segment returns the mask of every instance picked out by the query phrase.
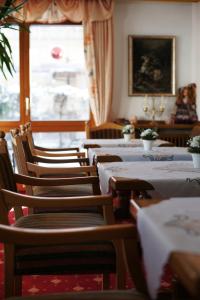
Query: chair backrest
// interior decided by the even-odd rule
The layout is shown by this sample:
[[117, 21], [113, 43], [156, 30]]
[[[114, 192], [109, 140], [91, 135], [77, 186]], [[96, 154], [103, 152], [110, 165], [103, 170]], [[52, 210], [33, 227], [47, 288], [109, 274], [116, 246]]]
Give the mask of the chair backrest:
[[114, 155], [99, 155], [95, 158], [94, 159], [94, 164], [100, 163], [111, 162], [122, 162], [122, 160], [120, 156]]
[[187, 146], [187, 142], [189, 138], [189, 135], [187, 133], [173, 134], [164, 134], [164, 133], [159, 135], [160, 139], [167, 141], [174, 145], [178, 147], [185, 147]]
[[[29, 176], [34, 176], [36, 175], [32, 172], [29, 172], [27, 166], [27, 161], [33, 162], [33, 160], [31, 152], [29, 147], [28, 142], [25, 131], [23, 136], [22, 134], [21, 134], [19, 129], [17, 128], [10, 130], [11, 135], [11, 139], [14, 155], [17, 166], [18, 172], [21, 174]], [[30, 195], [34, 194], [33, 193], [33, 189], [31, 186], [27, 185], [26, 188], [26, 192]]]
[[[18, 170], [20, 174], [26, 175], [30, 175], [27, 169], [27, 168], [26, 161], [33, 162], [32, 156], [29, 148], [27, 139], [26, 134], [23, 135], [21, 134], [19, 129], [17, 128], [15, 129], [13, 129], [10, 131], [11, 135], [11, 140], [14, 154], [17, 165]], [[26, 149], [27, 151], [24, 150]]]
[[191, 133], [191, 137], [197, 136], [200, 135], [200, 125], [195, 125], [197, 126], [194, 126]]
[[[72, 177], [75, 176], [96, 175], [96, 171], [95, 173], [93, 169], [89, 170], [89, 168], [84, 171], [84, 168], [81, 169], [82, 166], [86, 167], [90, 164], [88, 158], [66, 158], [57, 160], [57, 159], [46, 158], [35, 155], [32, 154], [29, 145], [27, 136], [27, 132], [22, 130], [14, 129], [10, 131], [11, 135], [12, 144], [17, 165], [19, 172], [24, 175], [35, 176], [40, 177], [40, 170], [43, 174], [44, 177], [46, 172], [48, 178], [52, 172], [54, 175], [57, 173], [57, 178], [59, 173], [55, 170], [59, 169], [61, 172], [60, 174], [62, 178], [64, 173], [68, 178], [70, 173]], [[47, 167], [43, 167], [47, 171], [42, 172], [42, 166], [39, 168], [38, 162], [45, 163]], [[69, 167], [63, 169], [63, 163], [68, 164], [69, 162]], [[50, 168], [52, 167], [52, 163], [57, 165], [58, 168]], [[78, 166], [70, 166], [70, 163], [77, 164]], [[70, 169], [74, 169], [74, 176], [73, 173]], [[77, 171], [80, 166], [79, 173], [78, 175]], [[58, 166], [58, 161], [59, 163], [60, 169]], [[79, 165], [81, 161], [81, 166]], [[37, 168], [37, 173], [36, 171]], [[62, 167], [62, 171], [61, 170]]]
[[24, 131], [26, 131], [27, 135], [28, 143], [29, 141], [29, 146], [31, 149], [32, 151], [35, 147], [33, 137], [31, 125], [31, 123], [29, 122], [25, 124], [24, 127]]
[[[32, 163], [32, 164], [40, 162], [42, 163], [57, 164], [59, 158], [59, 163], [68, 163], [75, 164], [78, 166], [87, 166], [89, 165], [89, 161], [86, 157], [85, 159], [85, 154], [86, 153], [77, 151], [79, 149], [77, 148], [62, 148], [67, 151], [71, 150], [75, 152], [59, 155], [58, 153], [53, 155], [49, 155], [48, 152], [41, 151], [40, 149], [45, 149], [49, 152], [48, 148], [37, 147], [38, 149], [32, 147], [35, 147], [33, 141], [31, 127], [27, 125], [20, 125], [20, 132], [21, 142], [23, 146], [25, 157], [26, 162]], [[56, 148], [54, 149], [58, 150], [60, 149]]]
[[31, 124], [32, 123], [28, 122], [26, 124], [18, 126], [20, 127], [20, 132], [26, 136], [26, 141], [27, 145], [24, 147], [28, 147], [26, 148], [30, 150], [28, 151], [32, 154], [35, 147], [32, 133]]
[[157, 147], [175, 147], [175, 144], [174, 144], [170, 142], [166, 143], [164, 142]]
[[89, 139], [118, 139], [123, 137], [122, 130], [123, 126], [116, 124], [112, 122], [109, 122], [101, 124], [101, 125], [90, 128], [89, 126], [89, 122], [86, 122], [85, 128], [86, 132], [86, 137]]
[[34, 145], [31, 129], [29, 123], [25, 124], [27, 125], [20, 125], [20, 134], [22, 137], [22, 142], [24, 150], [26, 156], [26, 160], [32, 163], [34, 163], [33, 153]]
[[5, 139], [5, 133], [2, 131], [0, 131], [0, 188], [8, 189], [12, 191], [17, 191], [16, 182], [15, 184], [14, 174], [8, 150], [7, 143]]

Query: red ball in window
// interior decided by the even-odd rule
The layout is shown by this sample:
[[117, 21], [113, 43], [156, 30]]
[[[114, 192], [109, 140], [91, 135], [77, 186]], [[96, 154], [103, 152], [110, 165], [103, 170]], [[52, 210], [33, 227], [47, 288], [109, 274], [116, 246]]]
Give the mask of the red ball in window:
[[51, 50], [51, 54], [54, 59], [60, 59], [61, 58], [63, 53], [62, 54], [62, 49], [59, 47], [55, 47]]

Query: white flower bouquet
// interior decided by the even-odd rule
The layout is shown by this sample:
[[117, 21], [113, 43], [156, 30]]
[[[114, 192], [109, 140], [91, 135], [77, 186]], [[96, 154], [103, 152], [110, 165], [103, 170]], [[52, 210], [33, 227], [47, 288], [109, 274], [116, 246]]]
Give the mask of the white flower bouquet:
[[196, 136], [190, 139], [188, 142], [189, 147], [188, 148], [188, 152], [193, 153], [195, 153], [200, 154], [200, 135], [198, 136]]
[[130, 124], [129, 124], [125, 126], [124, 126], [122, 130], [122, 133], [125, 134], [134, 134], [135, 130], [134, 126]]
[[142, 138], [140, 139], [147, 140], [156, 140], [158, 138], [158, 134], [155, 130], [151, 129], [147, 129], [143, 131], [140, 136]]

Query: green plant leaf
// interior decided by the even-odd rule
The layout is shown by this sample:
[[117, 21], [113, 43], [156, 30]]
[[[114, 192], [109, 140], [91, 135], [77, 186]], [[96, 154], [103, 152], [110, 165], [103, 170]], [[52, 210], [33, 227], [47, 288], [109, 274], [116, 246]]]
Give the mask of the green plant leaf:
[[4, 33], [1, 33], [2, 39], [5, 46], [6, 47], [7, 47], [11, 55], [12, 52], [10, 44], [7, 38]]
[[16, 5], [15, 6], [16, 0], [6, 0], [4, 4], [5, 5], [0, 6], [0, 20], [4, 19], [9, 16], [14, 12], [18, 12], [23, 6], [27, 1], [28, 0], [25, 0], [20, 3]]
[[12, 50], [9, 41], [6, 36], [1, 30], [3, 28], [8, 28], [12, 30], [17, 30], [10, 21], [7, 21], [7, 17], [11, 16], [14, 22], [18, 23], [19, 26], [19, 30], [26, 29], [27, 31], [27, 28], [25, 24], [21, 23], [21, 22], [18, 18], [14, 17], [12, 17], [12, 13], [17, 12], [21, 9], [27, 0], [21, 1], [22, 2], [18, 4], [17, 5], [16, 0], [6, 0], [3, 5], [0, 6], [0, 22], [1, 20], [0, 27], [0, 70], [5, 78], [7, 79], [5, 70], [6, 71], [7, 70], [10, 74], [12, 76], [15, 70], [13, 62], [12, 54]]
[[2, 72], [5, 78], [7, 78], [5, 75], [5, 70], [7, 69], [10, 74], [12, 75], [14, 70], [15, 70], [14, 67], [12, 60], [12, 51], [8, 40], [4, 34], [0, 32], [0, 58], [1, 62], [0, 69]]

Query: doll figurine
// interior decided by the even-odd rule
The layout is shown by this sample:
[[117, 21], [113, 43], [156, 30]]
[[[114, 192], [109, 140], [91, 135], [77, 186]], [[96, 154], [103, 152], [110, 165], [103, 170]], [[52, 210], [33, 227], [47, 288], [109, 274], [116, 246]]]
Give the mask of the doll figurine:
[[198, 121], [198, 119], [196, 111], [196, 85], [197, 84], [193, 83], [181, 88], [179, 88], [178, 92], [178, 96], [176, 102], [176, 109], [174, 117], [174, 123], [179, 124], [190, 124], [194, 123]]

